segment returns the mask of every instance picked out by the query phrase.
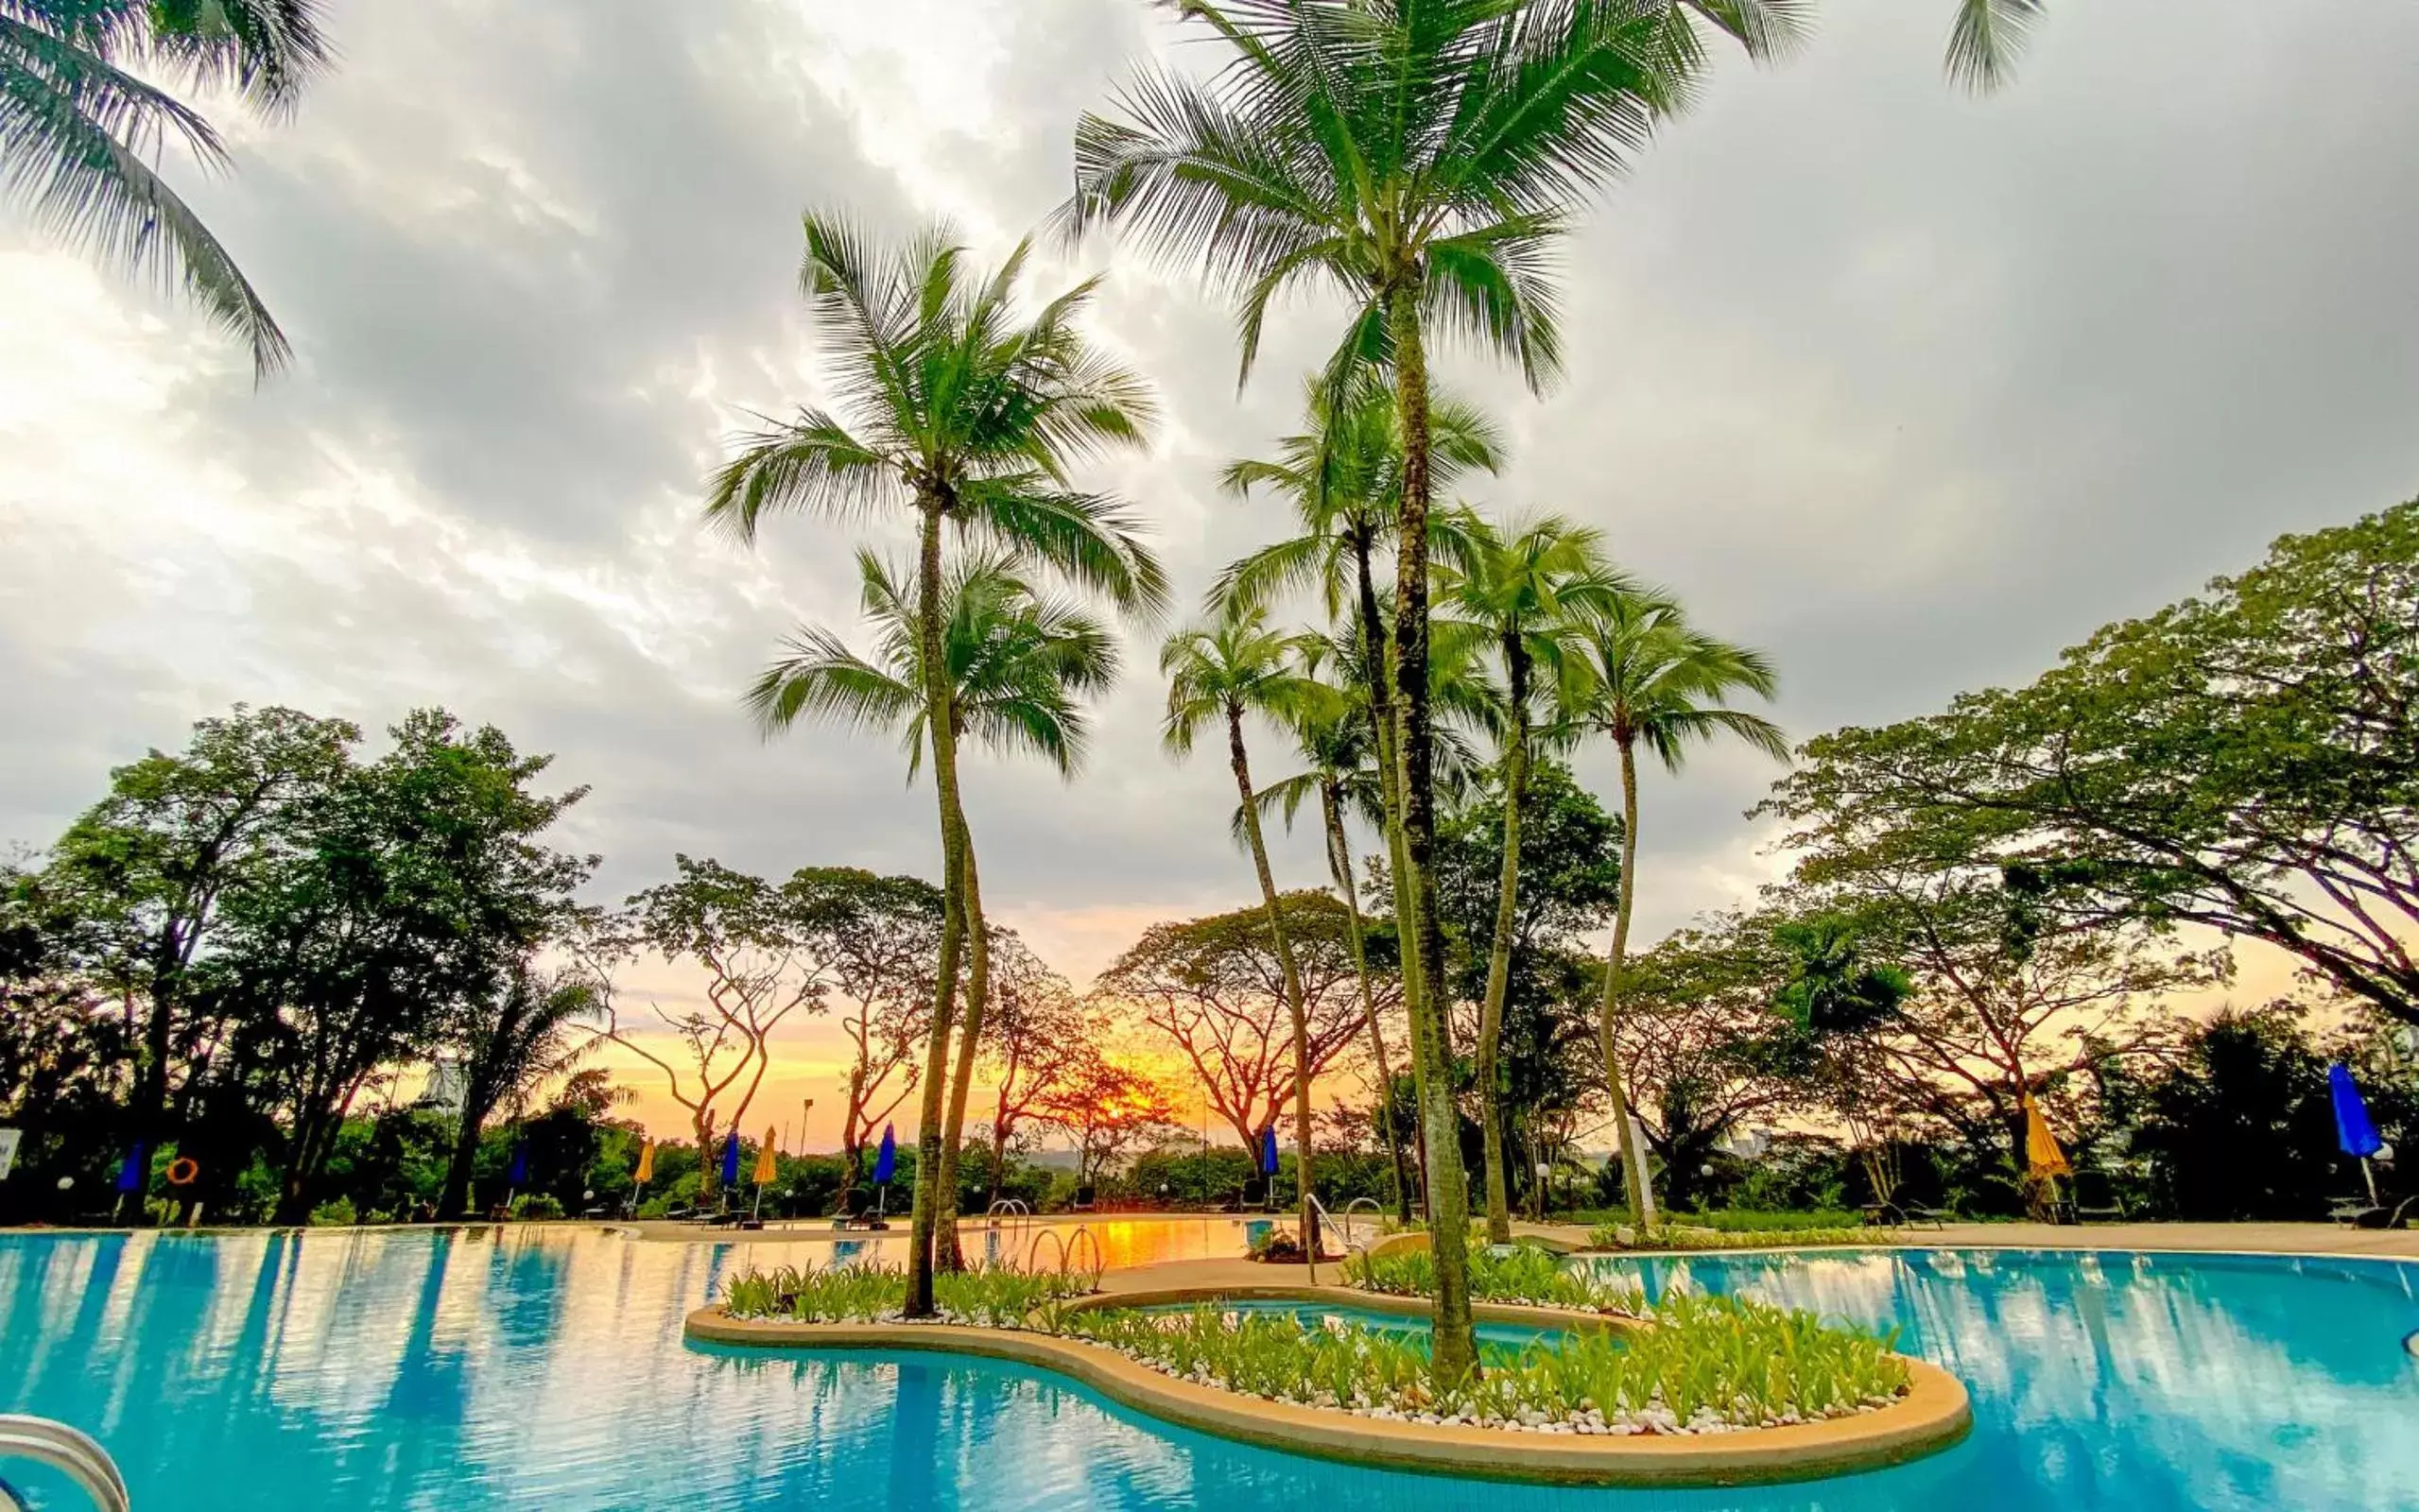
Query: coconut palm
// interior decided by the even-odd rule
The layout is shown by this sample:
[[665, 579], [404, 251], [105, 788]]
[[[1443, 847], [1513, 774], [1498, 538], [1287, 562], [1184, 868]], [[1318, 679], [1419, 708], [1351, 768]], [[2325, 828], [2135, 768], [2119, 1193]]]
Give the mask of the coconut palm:
[[[1392, 1069], [1372, 984], [1347, 820], [1352, 816], [1383, 828], [1387, 818], [1368, 712], [1367, 682], [1352, 665], [1357, 647], [1349, 627], [1338, 635], [1305, 634], [1294, 639], [1291, 649], [1300, 677], [1327, 688], [1325, 696], [1297, 700], [1286, 718], [1304, 769], [1258, 789], [1253, 799], [1262, 814], [1280, 813], [1289, 832], [1304, 805], [1315, 800], [1320, 814], [1330, 874], [1347, 908], [1348, 935], [1373, 1059], [1382, 1091], [1379, 1119], [1392, 1166], [1394, 1206], [1400, 1222], [1411, 1222], [1413, 1181], [1399, 1130], [1391, 1116]], [[1247, 834], [1245, 811], [1238, 806], [1234, 824], [1239, 836]]]
[[1077, 186], [1062, 218], [1072, 232], [1098, 223], [1121, 225], [1168, 262], [1199, 266], [1238, 297], [1243, 372], [1247, 378], [1270, 306], [1299, 284], [1321, 282], [1344, 293], [1354, 311], [1328, 381], [1339, 388], [1355, 363], [1375, 357], [1391, 365], [1402, 439], [1394, 627], [1404, 847], [1409, 907], [1403, 919], [1414, 1059], [1423, 1087], [1438, 1296], [1433, 1363], [1442, 1380], [1476, 1367], [1467, 1280], [1466, 1199], [1443, 1062], [1443, 955], [1433, 881], [1434, 799], [1428, 735], [1428, 568], [1433, 443], [1427, 350], [1430, 335], [1459, 337], [1514, 360], [1536, 387], [1557, 370], [1560, 352], [1548, 256], [1576, 205], [1613, 175], [1705, 68], [1704, 26], [1767, 53], [1794, 34], [1797, 6], [1777, 0], [1183, 0], [1180, 13], [1218, 35], [1235, 53], [1230, 65], [1199, 77], [1164, 68], [1144, 73], [1117, 96], [1114, 117], [1087, 113], [1077, 127]]
[[228, 166], [228, 153], [211, 123], [152, 80], [235, 89], [248, 106], [271, 118], [290, 113], [306, 85], [331, 60], [319, 27], [320, 0], [0, 0], [0, 196], [111, 265], [180, 285], [216, 324], [250, 346], [257, 377], [275, 371], [291, 356], [286, 339], [233, 257], [159, 173], [157, 160], [171, 140], [190, 151], [206, 170]]
[[[1088, 745], [1089, 721], [1080, 699], [1113, 686], [1120, 659], [1110, 630], [1073, 603], [1038, 594], [1003, 554], [972, 557], [950, 569], [943, 594], [943, 657], [955, 740], [974, 739], [998, 751], [1037, 755], [1071, 778]], [[911, 780], [921, 767], [932, 709], [922, 672], [920, 633], [910, 575], [866, 552], [858, 554], [863, 615], [875, 627], [877, 650], [869, 662], [823, 628], [803, 627], [752, 688], [746, 699], [769, 735], [810, 714], [902, 734]], [[955, 1176], [980, 1025], [971, 987], [966, 1030], [960, 1034], [936, 1173], [939, 1199], [933, 1214], [938, 1265], [959, 1269]], [[960, 829], [967, 896], [979, 900], [978, 867], [971, 832]], [[979, 913], [969, 909], [963, 927], [976, 928]]]
[[[1410, 871], [1403, 853], [1389, 613], [1375, 578], [1374, 558], [1392, 538], [1401, 491], [1403, 452], [1398, 414], [1391, 386], [1374, 364], [1359, 363], [1339, 387], [1314, 377], [1306, 385], [1305, 431], [1281, 441], [1274, 460], [1237, 460], [1221, 476], [1227, 490], [1241, 498], [1256, 488], [1275, 493], [1292, 507], [1298, 532], [1230, 564], [1213, 588], [1212, 601], [1253, 608], [1293, 590], [1315, 586], [1331, 618], [1352, 598], [1356, 645], [1349, 662], [1359, 668], [1382, 803], [1381, 833], [1388, 850], [1398, 919], [1408, 917]], [[1497, 470], [1504, 447], [1493, 421], [1483, 412], [1439, 395], [1431, 411], [1432, 477], [1445, 488], [1468, 470]], [[1407, 952], [1403, 961], [1408, 998], [1417, 996], [1417, 954]], [[1414, 1085], [1422, 1080], [1415, 1058]]]
[[1604, 561], [1601, 533], [1555, 515], [1501, 527], [1466, 511], [1460, 524], [1466, 541], [1460, 565], [1440, 574], [1438, 640], [1453, 636], [1491, 647], [1501, 675], [1494, 722], [1505, 807], [1497, 904], [1475, 1057], [1480, 1101], [1488, 1235], [1491, 1244], [1510, 1243], [1509, 1184], [1505, 1155], [1503, 1092], [1498, 1061], [1511, 960], [1521, 849], [1521, 806], [1527, 791], [1538, 696], [1558, 694], [1579, 663], [1566, 656], [1584, 614], [1608, 608], [1624, 582]]
[[[810, 213], [801, 283], [821, 322], [841, 413], [807, 406], [787, 423], [769, 421], [713, 479], [706, 512], [742, 540], [752, 540], [765, 512], [793, 508], [842, 520], [889, 510], [918, 524], [915, 617], [926, 708], [947, 710], [942, 525], [1043, 564], [1081, 591], [1103, 595], [1126, 610], [1155, 613], [1166, 600], [1165, 577], [1131, 517], [1113, 500], [1073, 489], [1067, 472], [1078, 460], [1143, 442], [1153, 409], [1138, 377], [1097, 354], [1075, 327], [1098, 281], [1081, 283], [1019, 322], [1015, 292], [1029, 249], [1021, 244], [988, 280], [972, 276], [963, 250], [938, 228], [887, 255], [841, 217]], [[920, 1115], [918, 1169], [939, 1172], [960, 948], [968, 958], [966, 1036], [977, 1040], [988, 984], [988, 943], [958, 784], [956, 718], [926, 718], [943, 852], [946, 908]], [[912, 1211], [907, 1313], [928, 1316], [939, 1183], [919, 1181]]]
[[1164, 645], [1159, 665], [1169, 680], [1163, 743], [1173, 756], [1188, 756], [1205, 727], [1223, 725], [1231, 768], [1236, 783], [1245, 841], [1255, 869], [1290, 1018], [1295, 1063], [1295, 1109], [1301, 1230], [1315, 1280], [1318, 1235], [1314, 1207], [1309, 1042], [1305, 1004], [1298, 966], [1285, 930], [1253, 783], [1245, 737], [1245, 717], [1256, 713], [1282, 726], [1326, 702], [1327, 690], [1302, 675], [1292, 663], [1289, 637], [1270, 627], [1265, 610], [1229, 608], [1206, 625], [1179, 630]]
[[2007, 80], [2025, 40], [2045, 10], [2043, 0], [1958, 0], [1944, 65], [1952, 79], [1980, 93], [1994, 90]]
[[1631, 1135], [1626, 1092], [1618, 1066], [1614, 1033], [1637, 882], [1638, 796], [1635, 757], [1641, 747], [1676, 776], [1692, 746], [1729, 736], [1780, 761], [1788, 758], [1788, 742], [1778, 726], [1756, 713], [1725, 706], [1742, 692], [1768, 700], [1776, 693], [1776, 673], [1764, 654], [1702, 634], [1688, 626], [1677, 602], [1660, 593], [1626, 589], [1589, 613], [1581, 633], [1589, 665], [1586, 721], [1612, 740], [1618, 757], [1622, 796], [1622, 848], [1615, 924], [1604, 980], [1599, 1032], [1631, 1208], [1642, 1220], [1650, 1208], [1642, 1156]]

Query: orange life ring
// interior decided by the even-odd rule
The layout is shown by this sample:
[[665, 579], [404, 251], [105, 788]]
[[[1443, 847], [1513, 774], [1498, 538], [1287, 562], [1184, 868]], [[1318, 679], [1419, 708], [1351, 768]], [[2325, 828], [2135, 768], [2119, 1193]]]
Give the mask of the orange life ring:
[[193, 1159], [181, 1157], [169, 1164], [164, 1177], [169, 1184], [181, 1187], [192, 1183], [198, 1177], [199, 1167]]

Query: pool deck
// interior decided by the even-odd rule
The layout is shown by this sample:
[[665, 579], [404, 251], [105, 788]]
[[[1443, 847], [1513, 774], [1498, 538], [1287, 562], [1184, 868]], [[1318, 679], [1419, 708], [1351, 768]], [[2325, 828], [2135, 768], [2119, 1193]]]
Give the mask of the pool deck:
[[[1960, 1224], [1898, 1230], [1881, 1244], [1906, 1247], [2082, 1249], [2301, 1254], [2419, 1259], [2419, 1230], [2365, 1230], [2321, 1223], [2167, 1223], [2065, 1225], [2025, 1223]], [[823, 1222], [760, 1230], [713, 1229], [683, 1222], [647, 1220], [611, 1226], [645, 1242], [683, 1244], [712, 1243], [780, 1244], [861, 1240], [873, 1236], [865, 1230], [836, 1231]], [[1236, 1259], [1159, 1261], [1110, 1273], [1103, 1285], [1115, 1290], [1119, 1277], [1144, 1271], [1183, 1276], [1187, 1284], [1240, 1284], [1246, 1280], [1306, 1282], [1305, 1267], [1262, 1264]], [[1027, 1221], [1050, 1228], [1117, 1222], [1213, 1221], [1234, 1218], [1230, 1213], [1053, 1214]], [[1585, 1245], [1589, 1230], [1581, 1226], [1517, 1223], [1513, 1230], [1576, 1247]], [[881, 1236], [907, 1237], [904, 1221]], [[1321, 1266], [1322, 1280], [1332, 1278], [1332, 1265]], [[978, 1229], [980, 1220], [967, 1220], [966, 1228]]]
[[[2168, 1223], [2059, 1225], [2030, 1223], [1959, 1224], [1895, 1230], [1889, 1244], [1897, 1247], [1996, 1248], [2139, 1251], [2185, 1251], [2419, 1258], [2419, 1230], [2366, 1230], [2319, 1223]], [[1579, 1227], [1521, 1225], [1514, 1229], [1583, 1244], [1588, 1230]]]

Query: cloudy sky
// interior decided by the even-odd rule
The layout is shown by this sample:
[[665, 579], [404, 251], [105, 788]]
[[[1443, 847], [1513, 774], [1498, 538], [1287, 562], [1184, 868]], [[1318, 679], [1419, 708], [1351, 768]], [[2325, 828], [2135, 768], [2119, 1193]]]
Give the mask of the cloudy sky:
[[[930, 803], [888, 742], [823, 730], [761, 743], [735, 696], [793, 622], [853, 620], [852, 535], [789, 520], [749, 554], [699, 529], [700, 482], [747, 412], [815, 395], [813, 335], [794, 292], [801, 208], [838, 205], [893, 233], [942, 215], [994, 258], [1063, 197], [1072, 123], [1138, 59], [1184, 44], [1143, 0], [515, 0], [333, 1], [328, 25], [345, 57], [293, 122], [268, 128], [223, 110], [237, 169], [220, 181], [178, 175], [281, 316], [299, 361], [256, 393], [243, 355], [174, 303], [113, 279], [0, 214], [0, 841], [44, 842], [100, 790], [106, 769], [240, 699], [386, 723], [426, 702], [497, 724], [593, 792], [569, 838], [607, 855], [599, 897], [657, 881], [681, 850], [770, 873], [811, 863], [938, 872]], [[1778, 714], [1795, 734], [1927, 712], [1961, 687], [2029, 677], [2065, 644], [2254, 559], [2273, 534], [2341, 521], [2419, 492], [2419, 301], [2411, 295], [2419, 6], [2211, 0], [2092, 0], [2056, 7], [2015, 89], [1978, 102], [1939, 78], [1947, 0], [1826, 0], [1813, 44], [1783, 68], [1730, 67], [1596, 208], [1567, 254], [1569, 375], [1542, 401], [1483, 364], [1448, 365], [1452, 382], [1505, 417], [1514, 466], [1471, 496], [1499, 508], [1552, 508], [1600, 525], [1626, 564], [1680, 591], [1706, 627], [1771, 650], [1786, 677]], [[1138, 639], [1080, 785], [991, 762], [969, 778], [989, 902], [1080, 982], [1152, 919], [1239, 903], [1251, 878], [1225, 838], [1225, 770], [1159, 753], [1149, 649]], [[1102, 246], [1040, 261], [1044, 286], [1107, 267], [1097, 332], [1158, 384], [1168, 420], [1151, 455], [1102, 472], [1149, 518], [1188, 603], [1220, 563], [1271, 535], [1275, 515], [1217, 496], [1214, 469], [1289, 428], [1300, 369], [1330, 342], [1337, 310], [1299, 306], [1238, 398], [1230, 318], [1193, 285]], [[1719, 751], [1647, 792], [1641, 918], [1650, 936], [1770, 876], [1767, 836], [1740, 817], [1771, 775], [1753, 758]], [[821, 1031], [798, 1042], [776, 1093], [812, 1094], [837, 1059]], [[1280, 855], [1287, 883], [1324, 880], [1307, 841]]]

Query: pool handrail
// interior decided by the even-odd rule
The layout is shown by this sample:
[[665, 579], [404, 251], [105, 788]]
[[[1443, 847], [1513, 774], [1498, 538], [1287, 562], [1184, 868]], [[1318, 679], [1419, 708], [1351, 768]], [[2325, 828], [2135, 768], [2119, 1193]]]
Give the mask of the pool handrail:
[[[114, 1461], [95, 1439], [66, 1424], [38, 1416], [0, 1414], [0, 1460], [15, 1458], [44, 1464], [61, 1471], [89, 1496], [100, 1512], [130, 1512], [130, 1495]], [[0, 1486], [0, 1495], [14, 1504], [16, 1498]]]
[[1375, 1197], [1364, 1195], [1350, 1199], [1338, 1217], [1337, 1225], [1345, 1241], [1347, 1257], [1356, 1250], [1365, 1252], [1370, 1246], [1370, 1243], [1356, 1243], [1352, 1237], [1352, 1221], [1355, 1213], [1364, 1203], [1368, 1206], [1374, 1220], [1372, 1244], [1376, 1238], [1384, 1236], [1384, 1207]]

